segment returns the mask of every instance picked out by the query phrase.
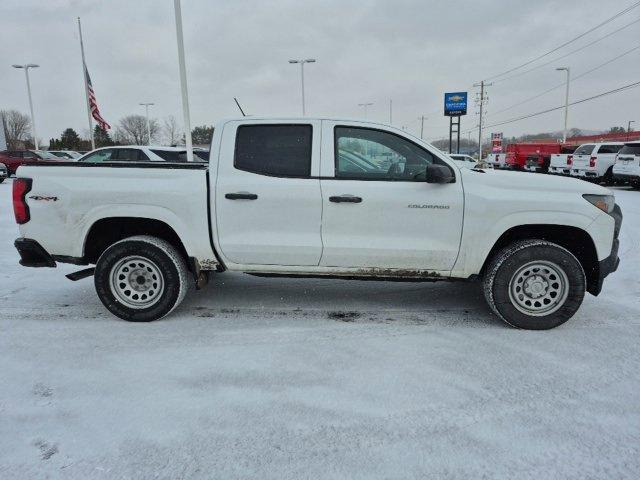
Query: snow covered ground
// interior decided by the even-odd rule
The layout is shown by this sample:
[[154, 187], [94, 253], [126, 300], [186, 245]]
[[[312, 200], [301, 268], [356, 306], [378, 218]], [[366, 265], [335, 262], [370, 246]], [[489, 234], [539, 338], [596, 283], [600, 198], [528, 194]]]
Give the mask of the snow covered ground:
[[94, 293], [92, 278], [73, 283], [62, 276], [76, 268], [30, 269], [20, 267], [12, 243], [17, 233], [10, 206], [11, 181], [0, 184], [0, 479], [56, 478], [91, 479], [157, 478], [356, 479], [383, 478], [534, 478], [640, 478], [640, 191], [615, 190], [625, 216], [621, 237], [621, 267], [605, 284], [601, 297], [588, 296], [575, 318], [553, 331], [533, 332], [510, 329], [489, 313], [477, 284], [388, 283], [323, 280], [263, 279], [228, 273], [215, 278], [204, 291], [191, 293], [176, 313], [152, 324], [129, 324], [107, 314]]

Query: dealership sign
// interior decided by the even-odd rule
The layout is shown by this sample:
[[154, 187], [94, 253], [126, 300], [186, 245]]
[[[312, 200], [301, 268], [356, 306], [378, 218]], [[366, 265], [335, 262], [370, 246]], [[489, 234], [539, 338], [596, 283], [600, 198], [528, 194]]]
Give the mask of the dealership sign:
[[467, 114], [467, 92], [452, 92], [444, 94], [444, 116], [461, 116]]
[[491, 137], [492, 139], [492, 152], [495, 153], [501, 153], [503, 150], [503, 133], [499, 132], [501, 133], [492, 133]]

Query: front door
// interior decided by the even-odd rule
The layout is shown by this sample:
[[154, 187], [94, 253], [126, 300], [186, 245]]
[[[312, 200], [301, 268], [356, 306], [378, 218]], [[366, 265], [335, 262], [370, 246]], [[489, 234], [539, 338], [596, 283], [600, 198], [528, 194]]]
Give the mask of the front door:
[[322, 252], [321, 229], [321, 199], [319, 173], [320, 141], [319, 121], [292, 122], [257, 121], [253, 123], [227, 122], [224, 127], [217, 169], [217, 179], [214, 205], [218, 239], [222, 255], [227, 262], [247, 265], [318, 266]]
[[[324, 249], [320, 265], [340, 267], [450, 271], [455, 263], [459, 250], [463, 216], [463, 193], [459, 170], [430, 152], [416, 140], [410, 140], [401, 133], [372, 128], [367, 124], [343, 126], [335, 122], [323, 121], [322, 172], [321, 188], [323, 205], [322, 234]], [[454, 184], [432, 184], [426, 182], [426, 167], [430, 162], [447, 165], [457, 177]]]

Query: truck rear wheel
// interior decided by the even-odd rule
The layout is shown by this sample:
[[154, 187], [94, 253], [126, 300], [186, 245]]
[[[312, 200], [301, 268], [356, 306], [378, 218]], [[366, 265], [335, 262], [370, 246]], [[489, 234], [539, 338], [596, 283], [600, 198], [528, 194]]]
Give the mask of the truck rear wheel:
[[486, 300], [494, 312], [507, 323], [518, 328], [534, 330], [546, 330], [561, 325], [573, 316], [582, 303], [586, 288], [586, 278], [583, 268], [575, 256], [566, 249], [554, 243], [542, 240], [525, 240], [516, 242], [496, 254], [488, 266], [484, 279], [484, 291]]
[[96, 264], [94, 279], [96, 291], [101, 301], [110, 312], [122, 319], [135, 322], [147, 322], [159, 319], [167, 315], [181, 303], [188, 289], [188, 272], [185, 261], [176, 248], [166, 241], [150, 236], [133, 236], [113, 244], [101, 255]]

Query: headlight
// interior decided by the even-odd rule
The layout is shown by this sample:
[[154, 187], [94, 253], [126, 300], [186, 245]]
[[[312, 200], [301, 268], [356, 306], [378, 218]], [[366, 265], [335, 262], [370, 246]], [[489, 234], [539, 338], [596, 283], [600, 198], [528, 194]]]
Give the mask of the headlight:
[[583, 198], [596, 207], [608, 214], [612, 213], [614, 209], [615, 203], [615, 197], [612, 195], [604, 195], [584, 194]]

